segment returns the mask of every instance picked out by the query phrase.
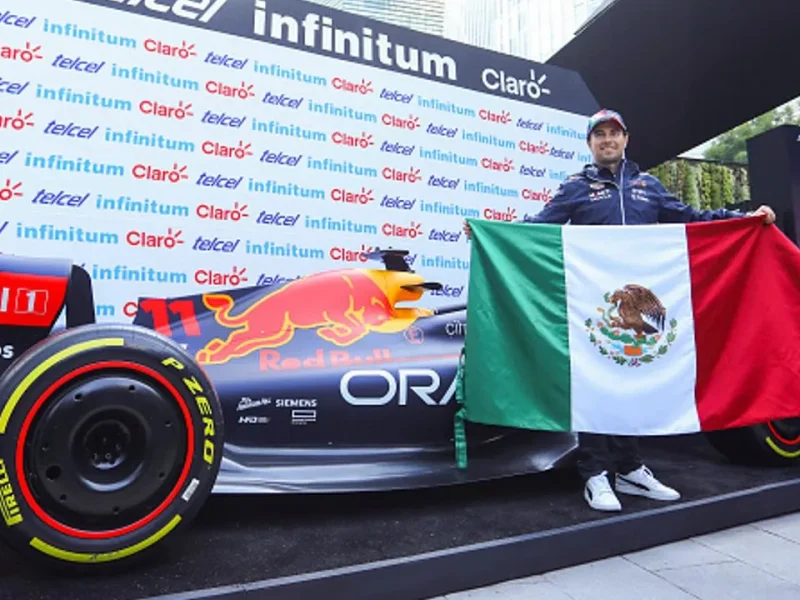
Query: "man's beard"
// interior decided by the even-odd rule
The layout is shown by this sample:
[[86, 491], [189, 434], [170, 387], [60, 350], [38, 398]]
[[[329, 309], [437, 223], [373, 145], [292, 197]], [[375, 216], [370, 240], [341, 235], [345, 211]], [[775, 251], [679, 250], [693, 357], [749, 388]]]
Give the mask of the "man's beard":
[[606, 158], [600, 157], [595, 159], [595, 162], [600, 166], [606, 167], [618, 164], [623, 158], [623, 154], [619, 154], [611, 158]]

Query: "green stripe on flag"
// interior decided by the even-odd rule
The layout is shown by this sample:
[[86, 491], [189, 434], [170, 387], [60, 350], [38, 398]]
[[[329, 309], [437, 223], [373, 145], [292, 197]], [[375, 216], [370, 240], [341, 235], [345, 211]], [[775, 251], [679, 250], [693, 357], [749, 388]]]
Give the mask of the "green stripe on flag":
[[570, 381], [570, 356], [562, 229], [561, 225], [510, 223], [469, 220], [473, 233], [470, 264], [464, 373], [464, 417], [467, 421], [535, 430], [571, 431]]

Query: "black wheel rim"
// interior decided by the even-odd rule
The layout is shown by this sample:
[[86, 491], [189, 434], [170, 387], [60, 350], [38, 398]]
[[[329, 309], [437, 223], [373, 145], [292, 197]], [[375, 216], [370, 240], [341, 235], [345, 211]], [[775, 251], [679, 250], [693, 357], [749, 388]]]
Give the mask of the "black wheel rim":
[[186, 458], [187, 433], [183, 417], [173, 397], [156, 382], [138, 374], [119, 371], [85, 376], [55, 393], [34, 419], [26, 444], [24, 462], [27, 481], [33, 495], [43, 511], [65, 526], [86, 531], [109, 531], [123, 528], [144, 518], [160, 505], [174, 488]]

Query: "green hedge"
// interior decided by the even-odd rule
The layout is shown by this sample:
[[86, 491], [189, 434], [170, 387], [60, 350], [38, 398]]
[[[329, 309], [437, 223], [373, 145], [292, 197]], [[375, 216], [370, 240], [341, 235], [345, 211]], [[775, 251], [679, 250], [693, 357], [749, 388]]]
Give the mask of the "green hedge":
[[720, 208], [727, 205], [739, 204], [750, 200], [750, 193], [747, 167], [744, 166], [681, 158], [668, 161], [648, 171], [659, 178], [667, 189], [686, 203], [697, 208], [708, 209]]

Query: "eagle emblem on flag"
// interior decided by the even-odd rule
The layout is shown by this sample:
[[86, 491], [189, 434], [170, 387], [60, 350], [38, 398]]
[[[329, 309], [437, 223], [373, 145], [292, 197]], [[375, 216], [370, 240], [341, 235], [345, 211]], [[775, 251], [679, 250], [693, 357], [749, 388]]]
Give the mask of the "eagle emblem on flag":
[[628, 284], [604, 295], [606, 305], [597, 308], [601, 316], [597, 321], [590, 318], [584, 322], [591, 343], [598, 348], [600, 354], [619, 365], [635, 367], [650, 363], [666, 354], [677, 337], [677, 320], [671, 319], [667, 324], [667, 311], [661, 301], [650, 289], [638, 284]]

